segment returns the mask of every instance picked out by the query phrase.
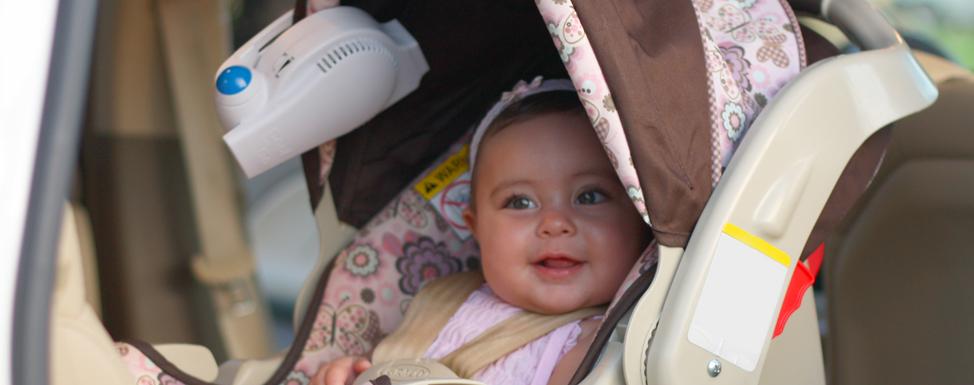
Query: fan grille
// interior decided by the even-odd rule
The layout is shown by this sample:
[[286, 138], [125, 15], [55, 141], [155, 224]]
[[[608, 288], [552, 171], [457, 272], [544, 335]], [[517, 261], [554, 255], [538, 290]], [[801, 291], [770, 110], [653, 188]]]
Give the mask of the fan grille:
[[340, 44], [326, 54], [318, 61], [317, 66], [326, 74], [331, 70], [335, 68], [345, 59], [355, 54], [367, 52], [376, 52], [388, 57], [391, 62], [396, 66], [396, 61], [394, 56], [384, 45], [377, 41], [372, 39], [352, 39]]

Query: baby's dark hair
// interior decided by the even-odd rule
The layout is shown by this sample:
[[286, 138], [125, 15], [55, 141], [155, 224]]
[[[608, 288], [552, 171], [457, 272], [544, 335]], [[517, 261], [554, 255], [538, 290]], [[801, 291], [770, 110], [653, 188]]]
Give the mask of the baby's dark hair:
[[563, 90], [561, 91], [549, 91], [530, 95], [511, 104], [502, 111], [485, 130], [482, 140], [481, 147], [486, 139], [502, 129], [515, 123], [554, 113], [576, 113], [588, 117], [575, 91]]
[[[480, 142], [479, 147], [482, 150], [491, 137], [505, 128], [516, 123], [551, 114], [561, 113], [575, 115], [587, 120], [588, 116], [576, 92], [569, 90], [558, 90], [537, 93], [523, 98], [508, 105], [486, 128]], [[476, 181], [476, 166], [479, 162], [480, 155], [483, 151], [478, 150], [471, 176], [471, 193], [470, 198], [472, 208], [475, 200], [474, 194]]]

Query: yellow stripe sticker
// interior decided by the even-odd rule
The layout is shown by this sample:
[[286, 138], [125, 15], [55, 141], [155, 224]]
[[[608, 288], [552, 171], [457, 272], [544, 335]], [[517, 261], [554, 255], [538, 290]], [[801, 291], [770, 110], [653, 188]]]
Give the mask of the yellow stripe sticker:
[[749, 233], [731, 223], [727, 223], [723, 228], [723, 232], [732, 237], [755, 249], [765, 255], [787, 267], [790, 266], [790, 257], [779, 249], [760, 238]]
[[424, 196], [427, 200], [431, 199], [454, 180], [469, 169], [468, 155], [469, 145], [467, 145], [454, 155], [450, 156], [447, 160], [414, 186], [414, 189]]

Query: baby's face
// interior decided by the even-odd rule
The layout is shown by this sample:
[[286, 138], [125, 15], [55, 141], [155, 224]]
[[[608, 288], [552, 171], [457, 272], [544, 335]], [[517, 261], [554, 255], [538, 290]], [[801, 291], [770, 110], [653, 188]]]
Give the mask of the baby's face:
[[475, 188], [475, 206], [464, 211], [465, 218], [480, 245], [484, 275], [494, 292], [507, 302], [538, 313], [557, 314], [609, 302], [647, 243], [649, 232], [627, 195], [590, 124], [584, 117], [561, 113], [545, 115], [513, 124], [501, 130], [485, 141], [478, 158]]

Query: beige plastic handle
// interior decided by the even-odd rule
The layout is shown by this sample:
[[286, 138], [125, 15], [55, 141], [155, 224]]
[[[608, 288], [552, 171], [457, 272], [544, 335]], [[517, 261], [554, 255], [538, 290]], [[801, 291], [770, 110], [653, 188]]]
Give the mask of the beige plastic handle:
[[400, 359], [377, 364], [357, 377], [352, 385], [364, 385], [381, 376], [388, 376], [392, 383], [398, 385], [486, 385], [479, 381], [460, 378], [446, 366], [435, 360], [420, 358], [418, 359]]
[[[730, 223], [765, 241], [792, 257], [785, 276], [790, 277], [809, 234], [841, 172], [856, 149], [876, 130], [898, 119], [929, 106], [937, 97], [937, 89], [904, 43], [888, 49], [867, 51], [826, 60], [806, 69], [780, 91], [752, 126], [702, 214], [687, 247], [665, 302], [646, 362], [648, 384], [707, 383], [718, 384], [758, 384], [771, 340], [774, 323], [769, 327], [754, 371], [748, 371], [690, 342], [688, 332], [711, 267], [724, 226]], [[721, 372], [715, 378], [708, 375], [708, 363], [715, 358], [723, 363]], [[780, 288], [778, 305], [773, 314], [777, 315], [787, 284], [786, 280]], [[791, 179], [796, 173], [803, 175], [799, 184]]]

